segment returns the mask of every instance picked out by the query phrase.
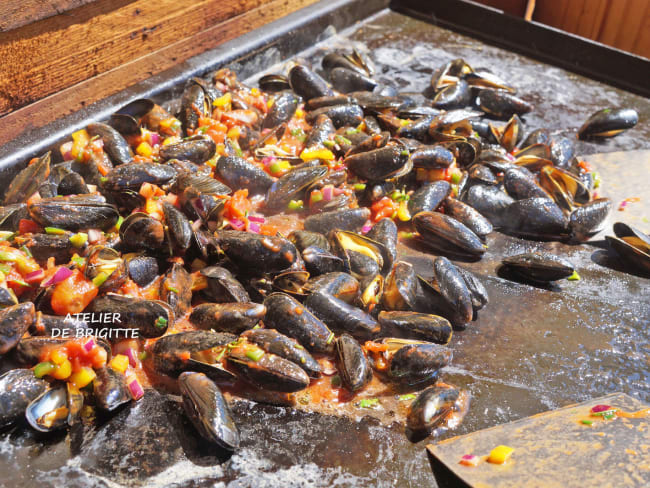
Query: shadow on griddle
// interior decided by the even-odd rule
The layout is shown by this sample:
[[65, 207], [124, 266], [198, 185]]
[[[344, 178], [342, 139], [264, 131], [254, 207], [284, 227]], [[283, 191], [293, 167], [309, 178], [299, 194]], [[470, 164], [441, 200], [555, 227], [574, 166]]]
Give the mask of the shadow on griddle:
[[591, 254], [591, 260], [596, 264], [611, 270], [632, 275], [641, 278], [650, 278], [650, 273], [643, 272], [644, 270], [635, 268], [623, 261], [617, 253], [603, 244], [604, 249], [598, 249]]
[[514, 272], [506, 266], [501, 265], [497, 269], [497, 276], [503, 279], [525, 285], [548, 291], [561, 292], [562, 288], [555, 282], [546, 283], [544, 282], [538, 282], [527, 279], [520, 275]]

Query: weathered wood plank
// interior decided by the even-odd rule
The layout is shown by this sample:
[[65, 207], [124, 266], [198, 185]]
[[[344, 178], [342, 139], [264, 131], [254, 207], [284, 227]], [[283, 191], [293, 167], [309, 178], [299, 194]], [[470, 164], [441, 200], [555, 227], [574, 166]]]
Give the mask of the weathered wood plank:
[[110, 71], [102, 73], [92, 78], [36, 102], [0, 118], [0, 146], [27, 130], [45, 125], [60, 117], [70, 114], [90, 104], [175, 65], [195, 55], [217, 46], [240, 35], [315, 2], [316, 0], [274, 0], [262, 6], [209, 28], [201, 32], [158, 50]]
[[0, 32], [4, 32], [53, 16], [57, 15], [98, 0], [10, 0], [0, 2]]
[[68, 14], [51, 17], [4, 34], [0, 46], [0, 57], [3, 61], [3, 67], [0, 77], [0, 114], [2, 114], [145, 55], [198, 33], [227, 19], [261, 6], [266, 0], [239, 0], [235, 2], [225, 2], [221, 0], [158, 0], [154, 2], [147, 0], [99, 0], [80, 8], [72, 10]]

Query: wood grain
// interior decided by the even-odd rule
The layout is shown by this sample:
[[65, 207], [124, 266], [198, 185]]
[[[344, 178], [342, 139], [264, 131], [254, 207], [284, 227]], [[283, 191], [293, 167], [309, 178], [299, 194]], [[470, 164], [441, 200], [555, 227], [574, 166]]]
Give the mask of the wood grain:
[[42, 20], [4, 34], [0, 46], [0, 59], [4, 59], [0, 84], [0, 115], [16, 108], [114, 68], [196, 34], [225, 20], [261, 6], [266, 0], [240, 0], [229, 2], [221, 0], [134, 0], [100, 0], [70, 11], [68, 15], [60, 15]]
[[98, 0], [5, 0], [0, 2], [0, 32], [5, 32], [22, 26], [37, 21], [66, 12], [72, 9], [97, 1]]
[[215, 47], [244, 33], [254, 29], [317, 1], [318, 0], [273, 0], [262, 6], [208, 28], [192, 36], [180, 40], [154, 52], [148, 54], [112, 70], [101, 74], [0, 118], [0, 146], [27, 130], [45, 125], [56, 119], [74, 112], [85, 106], [171, 67], [194, 55]]

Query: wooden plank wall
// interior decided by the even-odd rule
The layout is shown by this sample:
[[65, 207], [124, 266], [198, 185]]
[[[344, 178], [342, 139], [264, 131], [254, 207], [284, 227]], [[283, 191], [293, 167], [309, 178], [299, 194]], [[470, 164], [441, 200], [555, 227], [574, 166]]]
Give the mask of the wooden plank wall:
[[[535, 0], [533, 20], [633, 53], [650, 58], [650, 0]], [[523, 17], [526, 7], [530, 0], [474, 0], [483, 4], [497, 8], [513, 15]]]
[[538, 0], [533, 19], [540, 22], [558, 27], [562, 29], [645, 57], [650, 59], [650, 0], [565, 0], [561, 1], [549, 0]]
[[204, 51], [310, 4], [317, 0], [21, 0], [8, 2], [0, 1], [0, 104], [0, 145], [22, 132], [26, 119], [32, 126], [39, 126], [107, 96]]

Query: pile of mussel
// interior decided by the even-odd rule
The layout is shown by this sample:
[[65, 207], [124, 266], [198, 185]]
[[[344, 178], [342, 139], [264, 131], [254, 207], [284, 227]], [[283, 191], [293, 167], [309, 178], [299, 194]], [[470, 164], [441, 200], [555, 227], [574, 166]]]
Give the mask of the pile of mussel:
[[[322, 76], [302, 63], [292, 65], [287, 73], [262, 76], [259, 89], [246, 86], [228, 69], [188, 81], [180, 100], [161, 106], [150, 100], [135, 100], [116, 112], [107, 123], [93, 123], [62, 144], [60, 151], [35, 158], [12, 180], [0, 209], [0, 353], [22, 365], [0, 377], [0, 427], [25, 417], [36, 430], [47, 431], [78, 423], [85, 405], [109, 412], [142, 395], [127, 382], [129, 371], [171, 377], [189, 418], [202, 436], [229, 451], [239, 447], [240, 435], [222, 390], [240, 384], [249, 390], [269, 392], [268, 401], [289, 401], [320, 378], [335, 374], [351, 396], [362, 391], [375, 379], [417, 392], [405, 421], [412, 432], [428, 433], [458, 409], [459, 389], [439, 382], [441, 369], [450, 363], [452, 331], [465, 329], [489, 300], [481, 279], [447, 259], [461, 256], [479, 260], [487, 250], [487, 236], [495, 229], [531, 238], [583, 240], [598, 229], [611, 209], [611, 201], [594, 197], [595, 176], [575, 158], [573, 141], [542, 128], [527, 132], [522, 117], [534, 108], [510, 86], [487, 70], [475, 70], [460, 58], [439, 67], [422, 94], [403, 94], [374, 80], [372, 63], [355, 50], [352, 54], [333, 52], [322, 57]], [[71, 341], [53, 333], [96, 331], [93, 346], [105, 350], [87, 385], [77, 388], [57, 363], [36, 370], [50, 351]], [[573, 267], [560, 258], [527, 254], [508, 258], [503, 263], [535, 280], [550, 281], [571, 275]], [[603, 110], [588, 120], [579, 132], [580, 137], [609, 137], [636, 124], [635, 111]], [[421, 270], [400, 259], [397, 249], [399, 238], [415, 239], [437, 255], [431, 269]], [[620, 225], [613, 246], [628, 258], [648, 256], [648, 238]], [[102, 337], [94, 317], [118, 317], [100, 326], [137, 331], [137, 338]], [[337, 370], [324, 367], [331, 360]]]

